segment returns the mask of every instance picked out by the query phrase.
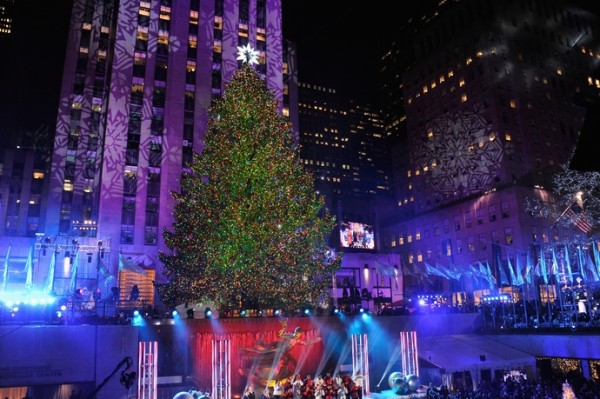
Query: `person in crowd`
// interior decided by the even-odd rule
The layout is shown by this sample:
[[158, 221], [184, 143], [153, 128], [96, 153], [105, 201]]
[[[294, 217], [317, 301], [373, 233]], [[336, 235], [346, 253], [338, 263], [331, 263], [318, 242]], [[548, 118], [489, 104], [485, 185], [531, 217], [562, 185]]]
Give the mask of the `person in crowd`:
[[315, 379], [314, 384], [315, 382], [315, 399], [324, 399], [324, 381], [321, 374], [319, 374]]
[[296, 374], [293, 383], [292, 382], [293, 388], [293, 399], [302, 399], [303, 387], [303, 382], [300, 374]]
[[137, 284], [134, 284], [131, 289], [130, 294], [129, 300], [132, 301], [137, 301], [139, 298], [140, 292], [139, 288]]
[[260, 396], [260, 399], [269, 399], [271, 395], [270, 396], [269, 386], [265, 387]]
[[336, 397], [337, 395], [337, 388], [334, 380], [330, 373], [326, 373], [324, 380], [324, 391], [325, 399], [332, 399]]
[[256, 399], [256, 396], [253, 385], [249, 385], [246, 389], [243, 395], [242, 399]]
[[287, 399], [293, 399], [293, 384], [292, 377], [288, 377], [283, 384], [284, 398]]
[[307, 375], [303, 383], [303, 399], [314, 399], [314, 395], [315, 385], [311, 375]]
[[279, 380], [275, 380], [273, 388], [273, 395], [274, 399], [282, 399], [283, 393], [284, 393], [283, 386], [280, 382]]

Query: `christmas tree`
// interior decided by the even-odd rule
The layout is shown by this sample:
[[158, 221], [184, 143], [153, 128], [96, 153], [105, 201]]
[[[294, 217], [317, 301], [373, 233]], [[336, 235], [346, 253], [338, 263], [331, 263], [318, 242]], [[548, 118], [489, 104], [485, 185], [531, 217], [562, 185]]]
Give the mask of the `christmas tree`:
[[164, 232], [165, 242], [171, 253], [163, 252], [159, 256], [164, 265], [168, 283], [158, 288], [164, 303], [171, 306], [187, 303], [215, 303], [223, 311], [236, 308], [279, 309], [290, 314], [304, 307], [327, 303], [327, 291], [333, 274], [340, 264], [340, 255], [331, 259], [326, 241], [335, 225], [335, 219], [324, 206], [324, 199], [314, 191], [314, 177], [300, 165], [298, 148], [294, 144], [290, 123], [278, 110], [278, 103], [262, 79], [247, 62], [233, 76], [222, 96], [210, 110], [205, 146], [201, 154], [195, 154], [189, 173], [181, 179], [181, 193], [175, 193], [174, 222], [172, 230]]

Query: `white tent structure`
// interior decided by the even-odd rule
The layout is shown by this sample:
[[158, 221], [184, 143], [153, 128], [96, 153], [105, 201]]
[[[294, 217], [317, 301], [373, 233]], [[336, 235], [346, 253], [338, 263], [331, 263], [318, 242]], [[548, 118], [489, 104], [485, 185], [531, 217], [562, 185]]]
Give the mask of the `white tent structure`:
[[535, 375], [536, 361], [535, 356], [509, 346], [501, 344], [484, 336], [470, 335], [454, 335], [419, 337], [418, 342], [419, 357], [442, 369], [442, 373], [448, 376], [456, 372], [470, 372], [475, 390], [481, 379], [481, 370], [491, 370], [492, 376], [495, 370], [503, 370], [507, 372], [513, 370], [525, 370], [529, 376]]

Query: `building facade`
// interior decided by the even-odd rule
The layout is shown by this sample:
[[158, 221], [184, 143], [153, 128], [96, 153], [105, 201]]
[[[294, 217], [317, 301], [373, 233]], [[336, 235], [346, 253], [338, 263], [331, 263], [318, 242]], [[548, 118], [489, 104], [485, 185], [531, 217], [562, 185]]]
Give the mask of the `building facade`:
[[[569, 159], [577, 142], [586, 109], [574, 102], [574, 97], [594, 84], [590, 76], [600, 58], [598, 51], [598, 18], [591, 13], [557, 2], [509, 1], [500, 6], [492, 2], [471, 0], [441, 4], [432, 18], [427, 18], [417, 32], [410, 50], [414, 60], [409, 69], [401, 65], [403, 72], [391, 86], [403, 87], [404, 105], [406, 132], [400, 136], [393, 158], [395, 207], [384, 229], [384, 243], [391, 252], [399, 253], [409, 279], [411, 273], [427, 274], [428, 265], [473, 277], [471, 266], [478, 266], [479, 262], [491, 263], [494, 275], [500, 281], [500, 266], [525, 260], [528, 251], [571, 237], [577, 230], [558, 228], [554, 219], [534, 218], [525, 208], [525, 198], [534, 198], [552, 201], [549, 190], [552, 174]], [[465, 280], [448, 278], [443, 286], [415, 282], [410, 291], [463, 291]], [[388, 57], [388, 61], [393, 62], [402, 57]], [[403, 120], [397, 114], [391, 121]]]
[[[282, 105], [282, 113], [289, 115], [289, 83], [294, 80], [283, 76], [289, 69], [284, 57], [281, 27], [281, 5], [279, 0], [219, 0], [211, 2], [189, 1], [82, 1], [74, 1], [66, 54], [51, 169], [48, 208], [44, 234], [63, 250], [78, 251], [83, 247], [103, 255], [101, 263], [91, 262], [91, 275], [101, 268], [114, 276], [118, 268], [158, 269], [157, 252], [163, 248], [162, 231], [172, 226], [172, 191], [178, 191], [178, 182], [195, 152], [202, 152], [207, 126], [207, 112], [213, 100], [219, 98], [231, 76], [240, 67], [236, 47], [249, 44], [260, 52], [257, 69]], [[155, 278], [161, 280], [160, 270], [156, 270]], [[293, 56], [293, 51], [285, 51], [286, 55]]]

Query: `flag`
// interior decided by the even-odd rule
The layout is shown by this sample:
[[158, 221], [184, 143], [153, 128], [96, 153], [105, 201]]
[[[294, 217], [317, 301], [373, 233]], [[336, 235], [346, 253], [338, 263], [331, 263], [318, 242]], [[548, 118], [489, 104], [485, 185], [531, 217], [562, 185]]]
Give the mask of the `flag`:
[[540, 272], [543, 279], [545, 285], [549, 284], [548, 283], [548, 279], [547, 268], [546, 264], [545, 255], [542, 248], [540, 256]]
[[135, 272], [140, 274], [145, 275], [147, 274], [145, 270], [130, 260], [123, 257], [122, 253], [119, 253], [119, 271], [123, 271], [126, 270]]
[[494, 289], [496, 287], [497, 283], [496, 277], [492, 274], [491, 268], [489, 262], [486, 261], [486, 274], [490, 288], [490, 289]]
[[558, 279], [559, 275], [559, 270], [558, 263], [555, 251], [555, 248], [553, 244], [552, 249], [552, 263], [551, 268], [550, 275], [554, 275], [557, 281], [560, 279]]
[[33, 247], [31, 247], [29, 251], [25, 266], [26, 278], [26, 286], [27, 288], [31, 288], [33, 284], [32, 278], [33, 276], [33, 270], [32, 266], [33, 260]]
[[527, 261], [525, 271], [525, 279], [528, 285], [532, 283], [532, 273], [531, 272], [533, 268], [533, 259], [531, 249], [529, 249], [527, 253], [526, 259]]
[[73, 293], [76, 287], [77, 270], [79, 261], [79, 251], [77, 250], [73, 252], [75, 252], [75, 258], [71, 260], [73, 261], [70, 274], [70, 278], [69, 293]]
[[393, 278], [397, 276], [396, 275], [395, 269], [392, 265], [383, 263], [377, 259], [376, 260], [376, 269], [380, 276]]
[[592, 277], [594, 282], [598, 281], [600, 280], [599, 275], [597, 271], [596, 265], [594, 263], [591, 258], [591, 256], [588, 251], [586, 259], [586, 265]]
[[7, 286], [8, 274], [9, 265], [10, 253], [11, 248], [9, 245], [6, 255], [4, 265], [3, 279], [2, 286], [3, 291], [5, 291]]
[[499, 256], [498, 257], [498, 266], [500, 277], [500, 281], [501, 285], [511, 285], [511, 283], [504, 269], [504, 267], [501, 260]]
[[568, 282], [572, 284], [573, 282], [573, 277], [571, 265], [570, 263], [569, 250], [567, 245], [565, 245], [564, 248], [565, 252], [564, 255], [564, 259], [566, 271]]
[[586, 266], [584, 257], [583, 252], [581, 246], [577, 246], [578, 256], [579, 272], [580, 276], [585, 283], [587, 280]]
[[594, 262], [596, 269], [597, 274], [600, 275], [600, 255], [598, 252], [597, 244], [594, 240], [592, 243], [593, 254], [594, 256]]
[[513, 269], [512, 264], [510, 260], [510, 258], [507, 253], [506, 257], [506, 261], [508, 264], [508, 271], [512, 285], [519, 285], [517, 280], [517, 275], [515, 274], [515, 270]]
[[[519, 255], [517, 252], [516, 257], [516, 264], [515, 279], [517, 280], [513, 280], [513, 284], [519, 286], [524, 285], [525, 283], [523, 276], [523, 270], [520, 253]], [[510, 258], [509, 260], [509, 265], [512, 269], [512, 267], [510, 263]]]
[[448, 276], [443, 273], [435, 267], [431, 265], [426, 262], [424, 262], [425, 264], [427, 274], [434, 275], [444, 278], [448, 279]]
[[55, 273], [56, 255], [56, 251], [53, 251], [50, 262], [46, 284], [44, 289], [44, 293], [50, 294], [53, 290], [54, 277]]
[[441, 265], [440, 266], [445, 274], [452, 279], [459, 281], [463, 273], [459, 270], [457, 266], [452, 264], [447, 267], [445, 267]]
[[413, 263], [414, 273], [414, 275], [429, 283], [430, 285], [434, 285], [432, 281], [427, 274], [426, 270], [423, 270], [417, 263]]
[[583, 204], [572, 203], [565, 212], [565, 214], [574, 225], [582, 232], [586, 234], [590, 232], [593, 227], [593, 223], [591, 218], [584, 212], [583, 208]]
[[478, 262], [479, 266], [479, 275], [488, 282], [489, 289], [493, 289], [494, 287], [492, 281], [491, 281], [486, 268], [483, 264], [482, 262]]

